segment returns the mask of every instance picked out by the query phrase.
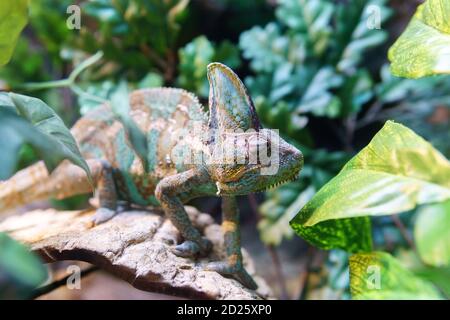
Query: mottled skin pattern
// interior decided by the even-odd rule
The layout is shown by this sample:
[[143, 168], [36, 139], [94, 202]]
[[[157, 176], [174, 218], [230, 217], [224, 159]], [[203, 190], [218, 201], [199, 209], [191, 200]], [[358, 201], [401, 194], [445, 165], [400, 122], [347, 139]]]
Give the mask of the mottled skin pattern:
[[[211, 243], [194, 228], [185, 211], [183, 204], [193, 198], [209, 195], [222, 196], [223, 227], [227, 261], [209, 263], [205, 268], [235, 278], [247, 287], [255, 289], [257, 285], [243, 267], [240, 241], [239, 216], [235, 196], [264, 190], [269, 187], [297, 177], [303, 165], [303, 158], [301, 152], [277, 136], [279, 170], [273, 175], [262, 175], [260, 170], [269, 164], [250, 163], [249, 159], [256, 155], [260, 147], [269, 147], [274, 137], [261, 127], [252, 101], [241, 81], [231, 69], [218, 63], [208, 65], [208, 79], [210, 83], [209, 114], [205, 112], [195, 96], [183, 90], [167, 88], [146, 89], [133, 92], [130, 96], [130, 115], [147, 137], [149, 167], [147, 172], [131, 147], [122, 124], [115, 118], [107, 105], [100, 106], [80, 119], [71, 130], [92, 172], [99, 204], [95, 222], [100, 223], [110, 218], [116, 213], [119, 200], [144, 206], [151, 205], [160, 205], [184, 238], [183, 242], [172, 249], [179, 256], [188, 257], [207, 254], [211, 247]], [[0, 184], [0, 211], [36, 200], [49, 197], [62, 198], [92, 191], [84, 171], [65, 161], [50, 176], [41, 162], [18, 173], [8, 181]], [[246, 161], [225, 161], [221, 150], [233, 150]], [[175, 161], [177, 156], [184, 160], [186, 154], [200, 155], [199, 161]]]

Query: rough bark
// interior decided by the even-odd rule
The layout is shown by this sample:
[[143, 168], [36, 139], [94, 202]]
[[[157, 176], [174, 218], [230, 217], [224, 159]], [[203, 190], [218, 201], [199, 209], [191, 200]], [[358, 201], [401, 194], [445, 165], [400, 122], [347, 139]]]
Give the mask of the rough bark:
[[[226, 278], [214, 272], [203, 271], [202, 265], [210, 261], [220, 260], [224, 258], [222, 230], [208, 214], [201, 213], [192, 207], [186, 207], [192, 221], [214, 244], [214, 250], [208, 257], [196, 260], [177, 257], [171, 251], [171, 247], [181, 241], [179, 233], [157, 208], [146, 211], [135, 210], [122, 212], [109, 221], [94, 227], [91, 221], [94, 211], [58, 211], [53, 209], [32, 211], [21, 215], [9, 217], [0, 224], [0, 232], [7, 232], [14, 238], [30, 246], [31, 250], [39, 254], [46, 263], [63, 260], [76, 260], [88, 262], [112, 273], [128, 282], [135, 287], [142, 290], [169, 294], [188, 298], [211, 299], [259, 299], [270, 298], [270, 291], [262, 278], [254, 276], [259, 287], [256, 292], [247, 289], [235, 280]], [[254, 267], [244, 249], [244, 261], [249, 272], [254, 275]]]

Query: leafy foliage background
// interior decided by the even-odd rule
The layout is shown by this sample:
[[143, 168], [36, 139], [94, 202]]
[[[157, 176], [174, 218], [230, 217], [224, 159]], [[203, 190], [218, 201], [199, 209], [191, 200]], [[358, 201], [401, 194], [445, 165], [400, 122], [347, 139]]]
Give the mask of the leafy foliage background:
[[[366, 145], [388, 118], [400, 122], [427, 140], [446, 157], [450, 159], [450, 77], [443, 75], [412, 80], [394, 77], [388, 68], [387, 50], [410, 17], [404, 17], [399, 1], [375, 0], [355, 0], [349, 1], [315, 0], [244, 1], [236, 0], [106, 0], [78, 1], [82, 11], [81, 30], [69, 30], [66, 24], [67, 8], [74, 1], [62, 0], [42, 0], [29, 3], [29, 22], [18, 42], [10, 63], [0, 69], [0, 88], [39, 97], [55, 109], [69, 127], [83, 114], [98, 104], [100, 99], [111, 99], [125, 81], [129, 90], [145, 87], [172, 86], [182, 87], [197, 94], [206, 106], [208, 93], [206, 65], [213, 61], [220, 61], [235, 69], [245, 80], [264, 126], [281, 130], [284, 138], [301, 149], [305, 157], [305, 166], [299, 180], [269, 191], [259, 198], [258, 230], [261, 240], [271, 248], [297, 241], [289, 222], [321, 187], [337, 175], [347, 161]], [[321, 280], [311, 286], [305, 297], [326, 297], [349, 298], [348, 253], [333, 249], [316, 273]], [[405, 261], [410, 261], [410, 249], [397, 225], [388, 217], [367, 217], [371, 226], [374, 249], [387, 251]], [[65, 87], [56, 89], [50, 85], [37, 90], [27, 84], [68, 78], [75, 67], [100, 50], [104, 53], [102, 59], [82, 72], [76, 79], [77, 92]], [[434, 214], [420, 208], [399, 216], [410, 235], [428, 231], [412, 229], [421, 216]], [[36, 160], [37, 156], [28, 143], [21, 147], [15, 170], [19, 169]], [[70, 208], [84, 205], [86, 198], [81, 198], [58, 204]], [[371, 19], [378, 12], [381, 18], [378, 29]], [[367, 222], [349, 222], [349, 228], [358, 228]], [[399, 29], [392, 22], [400, 19], [406, 22]], [[418, 244], [418, 250], [423, 251], [429, 244]], [[426, 260], [435, 261], [431, 256]]]

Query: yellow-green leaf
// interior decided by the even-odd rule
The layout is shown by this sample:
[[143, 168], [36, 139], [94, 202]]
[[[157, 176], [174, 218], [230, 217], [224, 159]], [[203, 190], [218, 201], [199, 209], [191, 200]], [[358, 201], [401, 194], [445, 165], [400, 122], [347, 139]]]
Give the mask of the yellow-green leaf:
[[435, 74], [450, 73], [450, 1], [446, 0], [428, 0], [420, 6], [419, 6], [413, 18], [404, 32], [391, 48], [389, 51], [389, 59], [392, 63], [391, 68], [392, 73], [397, 76], [411, 78], [417, 78]]
[[434, 284], [436, 288], [440, 289], [446, 299], [450, 299], [450, 267], [437, 267], [423, 266], [413, 270], [414, 274], [417, 276]]
[[[414, 208], [418, 205], [443, 201], [450, 198], [450, 162], [430, 144], [403, 125], [388, 121], [368, 145], [346, 164], [339, 174], [318, 191], [316, 195], [307, 203], [296, 217], [291, 221], [291, 225], [300, 236], [308, 236], [304, 228], [318, 228], [326, 225], [323, 223], [337, 219], [393, 214], [403, 212]], [[320, 247], [329, 248], [336, 241], [332, 238], [341, 235], [345, 237], [346, 233], [335, 222], [328, 222], [328, 234], [321, 232], [323, 237], [319, 239], [305, 239], [321, 243]], [[365, 228], [355, 231], [362, 236], [369, 231]], [[354, 252], [355, 247], [344, 248], [336, 246]], [[352, 243], [342, 239], [340, 243]], [[350, 234], [353, 238], [357, 238], [354, 234]]]
[[419, 254], [426, 263], [437, 267], [450, 266], [450, 201], [447, 202], [430, 205], [420, 209], [416, 223], [414, 232], [415, 240]]
[[405, 268], [393, 257], [387, 253], [381, 252], [372, 252], [372, 253], [352, 255], [349, 260], [350, 274], [350, 288], [353, 299], [362, 300], [373, 300], [412, 299], [416, 300], [429, 299], [442, 299], [442, 297], [437, 289], [429, 282], [420, 278]]
[[28, 0], [2, 0], [0, 3], [0, 66], [2, 66], [9, 62], [17, 42], [19, 35], [27, 23], [28, 19], [28, 12], [27, 8], [28, 4]]
[[371, 223], [369, 217], [359, 217], [357, 218], [351, 218], [330, 220], [324, 221], [312, 226], [305, 226], [296, 219], [293, 224], [291, 220], [291, 226], [296, 233], [311, 244], [325, 250], [338, 249], [342, 249], [352, 253], [361, 252], [367, 252], [372, 251]]

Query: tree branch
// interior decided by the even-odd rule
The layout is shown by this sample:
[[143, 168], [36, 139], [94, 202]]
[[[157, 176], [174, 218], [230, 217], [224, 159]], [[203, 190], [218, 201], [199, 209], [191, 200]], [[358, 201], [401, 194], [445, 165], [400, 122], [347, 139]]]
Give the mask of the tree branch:
[[[246, 288], [236, 281], [222, 276], [215, 272], [205, 271], [203, 265], [209, 261], [224, 260], [223, 235], [221, 229], [208, 214], [201, 213], [192, 207], [185, 207], [195, 226], [214, 243], [214, 249], [208, 257], [196, 260], [178, 257], [172, 253], [171, 248], [181, 241], [180, 234], [169, 220], [165, 219], [163, 212], [156, 208], [147, 211], [137, 210], [122, 212], [109, 221], [97, 226], [93, 226], [91, 220], [95, 210], [79, 211], [58, 211], [53, 209], [32, 211], [23, 215], [10, 217], [0, 224], [0, 231], [6, 232], [14, 238], [26, 244], [47, 263], [64, 260], [75, 260], [88, 262], [117, 276], [141, 290], [168, 294], [187, 298], [210, 299], [258, 299], [270, 297], [270, 291], [262, 278], [253, 276], [260, 287], [256, 292]], [[247, 253], [243, 249], [244, 263], [248, 271], [254, 275], [254, 268]]]

